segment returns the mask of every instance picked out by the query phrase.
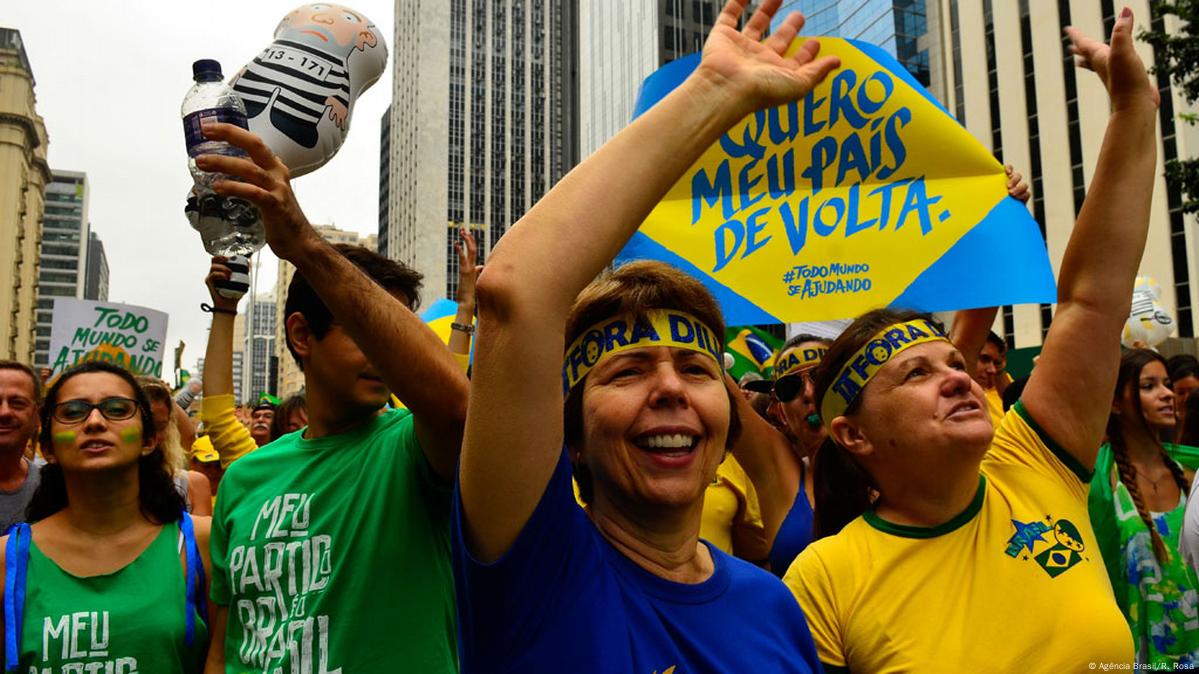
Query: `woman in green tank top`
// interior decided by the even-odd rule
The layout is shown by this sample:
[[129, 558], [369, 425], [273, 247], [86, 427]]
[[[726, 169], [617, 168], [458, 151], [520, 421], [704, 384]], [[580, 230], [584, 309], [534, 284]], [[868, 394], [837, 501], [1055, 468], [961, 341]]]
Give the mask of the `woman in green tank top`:
[[1164, 357], [1151, 350], [1126, 350], [1121, 360], [1112, 412], [1108, 426], [1109, 443], [1101, 447], [1089, 495], [1089, 513], [1118, 602], [1132, 630], [1139, 663], [1167, 669], [1194, 668], [1199, 662], [1199, 630], [1193, 626], [1195, 605], [1199, 605], [1199, 580], [1177, 550], [1191, 481], [1185, 471], [1194, 469], [1197, 449], [1160, 442], [1175, 426], [1174, 399]]
[[197, 673], [203, 670], [209, 636], [204, 616], [208, 559], [208, 517], [192, 520], [174, 486], [157, 441], [147, 397], [127, 372], [103, 362], [89, 362], [65, 372], [49, 390], [42, 409], [41, 444], [48, 463], [42, 470], [42, 483], [27, 512], [32, 525], [16, 524], [0, 542], [5, 581], [3, 589], [4, 671], [49, 673], [102, 672], [106, 674]]

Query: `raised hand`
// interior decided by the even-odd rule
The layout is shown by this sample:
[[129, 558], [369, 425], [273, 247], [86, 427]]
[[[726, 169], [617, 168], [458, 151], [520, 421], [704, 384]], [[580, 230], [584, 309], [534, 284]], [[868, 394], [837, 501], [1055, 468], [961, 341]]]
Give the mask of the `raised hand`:
[[223, 180], [213, 184], [213, 190], [223, 196], [242, 198], [254, 203], [261, 211], [265, 227], [267, 242], [279, 258], [294, 261], [306, 246], [321, 243], [320, 237], [310, 225], [300, 207], [290, 186], [290, 173], [287, 167], [270, 149], [260, 137], [235, 125], [220, 123], [204, 124], [203, 131], [207, 138], [226, 141], [248, 153], [249, 159], [224, 155], [202, 155], [196, 158], [196, 164], [201, 170], [228, 174], [240, 178], [243, 182]]
[[228, 282], [232, 277], [232, 270], [225, 264], [229, 261], [223, 256], [213, 256], [209, 272], [205, 279], [212, 301], [212, 307], [236, 311], [240, 297], [231, 299], [224, 296], [216, 286], [216, 282], [221, 281]]
[[1113, 28], [1109, 46], [1090, 37], [1072, 26], [1065, 29], [1072, 42], [1071, 51], [1077, 58], [1076, 62], [1078, 66], [1094, 71], [1100, 78], [1109, 94], [1113, 111], [1150, 103], [1155, 107], [1160, 106], [1160, 93], [1150, 80], [1144, 65], [1134, 48], [1132, 31], [1133, 27], [1133, 12], [1126, 6], [1120, 13]]
[[1031, 193], [1029, 184], [1023, 180], [1023, 176], [1010, 164], [1004, 166], [1007, 179], [1007, 189], [1009, 196], [1017, 199], [1026, 205], [1031, 197]]
[[462, 227], [459, 232], [460, 240], [453, 245], [459, 261], [458, 295], [457, 300], [460, 304], [466, 302], [473, 307], [475, 299], [475, 285], [478, 274], [482, 267], [476, 264], [477, 260], [477, 243], [468, 228]]
[[741, 31], [737, 31], [737, 23], [749, 0], [728, 0], [704, 46], [698, 73], [706, 74], [721, 85], [731, 86], [733, 95], [750, 106], [751, 110], [787, 103], [803, 97], [841, 63], [837, 57], [816, 58], [820, 47], [817, 41], [806, 41], [791, 57], [783, 56], [805, 22], [800, 13], [792, 13], [766, 41], [761, 40], [782, 0], [764, 0]]

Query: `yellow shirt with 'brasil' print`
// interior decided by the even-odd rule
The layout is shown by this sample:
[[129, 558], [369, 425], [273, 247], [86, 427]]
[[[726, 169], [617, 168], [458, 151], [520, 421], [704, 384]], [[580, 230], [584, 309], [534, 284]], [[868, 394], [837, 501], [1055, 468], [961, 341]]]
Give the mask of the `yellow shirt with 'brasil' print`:
[[1117, 606], [1089, 520], [1086, 499], [1090, 476], [1080, 463], [1043, 434], [1020, 402], [1006, 415], [983, 462], [978, 495], [966, 510], [945, 524], [930, 528], [890, 524], [871, 512], [849, 523], [840, 534], [815, 542], [801, 554], [784, 578], [805, 612], [820, 657], [829, 671], [874, 672], [1085, 672], [1092, 664], [1120, 663], [1130, 670], [1134, 654], [1131, 633]]

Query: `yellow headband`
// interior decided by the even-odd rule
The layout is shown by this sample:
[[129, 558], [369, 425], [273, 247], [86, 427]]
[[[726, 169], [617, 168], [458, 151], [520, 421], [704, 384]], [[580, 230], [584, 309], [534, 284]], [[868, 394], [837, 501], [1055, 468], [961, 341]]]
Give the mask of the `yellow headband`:
[[650, 310], [643, 318], [634, 320], [632, 316], [617, 316], [598, 323], [582, 333], [566, 351], [563, 368], [564, 391], [568, 392], [603, 360], [615, 354], [634, 349], [655, 346], [677, 347], [709, 355], [720, 364], [722, 357], [721, 342], [710, 328], [697, 318], [685, 312], [673, 310]]
[[821, 410], [823, 420], [826, 426], [835, 418], [844, 414], [866, 385], [894, 356], [911, 347], [934, 341], [948, 341], [941, 330], [934, 324], [924, 319], [918, 319], [907, 322], [892, 325], [879, 332], [849, 359], [825, 394]]
[[829, 349], [823, 346], [800, 349], [793, 349], [779, 362], [775, 366], [775, 380], [799, 370], [818, 365]]

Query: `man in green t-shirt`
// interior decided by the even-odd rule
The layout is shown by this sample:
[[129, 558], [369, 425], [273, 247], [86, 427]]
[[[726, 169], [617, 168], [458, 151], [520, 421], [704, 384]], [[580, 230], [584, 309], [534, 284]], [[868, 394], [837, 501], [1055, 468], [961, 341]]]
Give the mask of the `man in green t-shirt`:
[[[212, 638], [207, 671], [322, 674], [388, 672], [457, 672], [455, 613], [450, 552], [450, 507], [468, 391], [465, 375], [441, 340], [411, 311], [417, 303], [421, 276], [403, 265], [359, 247], [329, 245], [309, 225], [290, 188], [286, 169], [256, 136], [235, 126], [204, 127], [209, 138], [226, 140], [247, 150], [252, 160], [210, 155], [197, 160], [203, 170], [236, 175], [247, 182], [217, 182], [218, 193], [250, 199], [262, 210], [269, 246], [298, 269], [289, 289], [283, 317], [288, 348], [305, 374], [309, 425], [233, 462], [222, 481], [212, 525]], [[393, 391], [408, 410], [388, 410], [386, 404]]]

